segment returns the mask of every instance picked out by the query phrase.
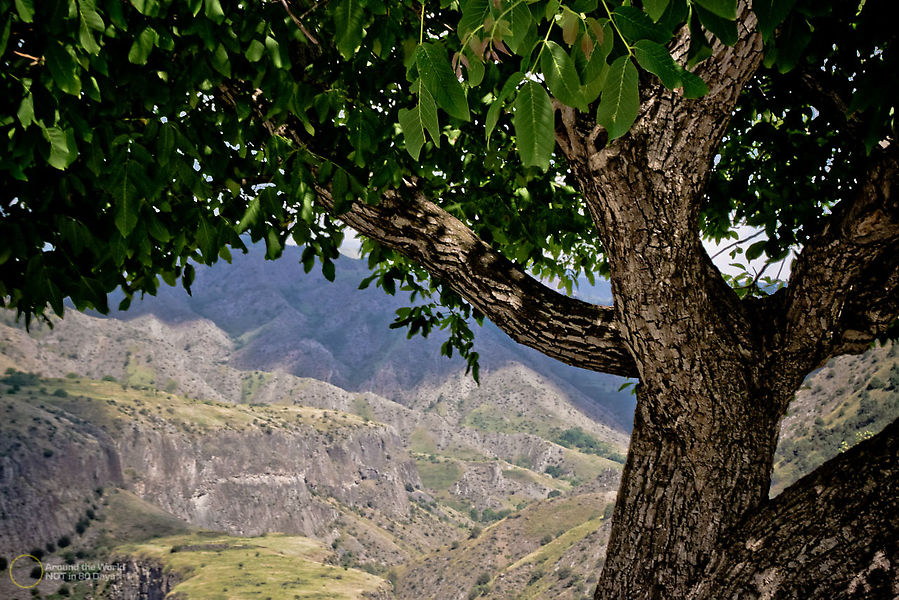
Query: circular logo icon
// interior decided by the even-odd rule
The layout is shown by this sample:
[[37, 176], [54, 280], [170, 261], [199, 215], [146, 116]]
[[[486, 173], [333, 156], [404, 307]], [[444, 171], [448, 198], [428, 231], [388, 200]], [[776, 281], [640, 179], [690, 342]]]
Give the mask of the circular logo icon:
[[[40, 560], [35, 556], [28, 554], [23, 554], [16, 557], [9, 565], [9, 575], [13, 584], [22, 589], [29, 589], [38, 585], [41, 581], [44, 575], [44, 569]], [[40, 568], [40, 574], [36, 581], [29, 585], [23, 585], [17, 582], [13, 574], [13, 567], [19, 559], [31, 560], [35, 562], [36, 566]]]

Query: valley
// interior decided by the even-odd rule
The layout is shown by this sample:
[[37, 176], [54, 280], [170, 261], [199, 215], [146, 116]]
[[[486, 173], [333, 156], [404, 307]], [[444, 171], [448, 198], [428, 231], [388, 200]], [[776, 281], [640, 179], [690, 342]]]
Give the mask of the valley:
[[[521, 348], [487, 325], [475, 336], [483, 359], [479, 385], [465, 372], [464, 361], [440, 357], [441, 332], [410, 340], [388, 327], [392, 310], [404, 303], [379, 291], [355, 290], [365, 265], [341, 258], [336, 283], [290, 272], [289, 259], [266, 264], [254, 251], [230, 265], [199, 271], [192, 296], [168, 287], [125, 312], [106, 317], [68, 311], [64, 319], [26, 329], [9, 313], [0, 316], [0, 556], [7, 564], [23, 553], [37, 554], [50, 573], [67, 565], [117, 564], [114, 578], [85, 582], [44, 579], [34, 589], [43, 598], [160, 598], [171, 591], [179, 598], [323, 598], [422, 599], [584, 598], [595, 583], [609, 531], [609, 521], [627, 448], [632, 395], [618, 390], [623, 380], [568, 368]], [[772, 494], [899, 415], [899, 357], [889, 344], [859, 357], [837, 358], [809, 378], [785, 418]], [[0, 585], [0, 598], [33, 597], [6, 579]]]

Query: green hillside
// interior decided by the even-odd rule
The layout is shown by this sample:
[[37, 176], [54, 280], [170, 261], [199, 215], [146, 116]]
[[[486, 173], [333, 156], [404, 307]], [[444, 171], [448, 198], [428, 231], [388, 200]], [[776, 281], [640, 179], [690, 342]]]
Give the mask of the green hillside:
[[772, 494], [777, 494], [794, 481], [813, 470], [843, 450], [879, 432], [887, 425], [899, 417], [899, 344], [874, 347], [864, 355], [839, 357], [831, 360], [804, 383], [784, 420], [780, 443], [777, 450], [772, 483]]
[[303, 537], [274, 534], [259, 537], [245, 538], [209, 533], [195, 533], [155, 539], [147, 543], [122, 546], [113, 551], [118, 560], [138, 559], [143, 563], [157, 563], [181, 581], [169, 592], [182, 600], [233, 600], [266, 598], [272, 600], [355, 600], [390, 588], [387, 581], [363, 571], [326, 564], [333, 553], [319, 542]]

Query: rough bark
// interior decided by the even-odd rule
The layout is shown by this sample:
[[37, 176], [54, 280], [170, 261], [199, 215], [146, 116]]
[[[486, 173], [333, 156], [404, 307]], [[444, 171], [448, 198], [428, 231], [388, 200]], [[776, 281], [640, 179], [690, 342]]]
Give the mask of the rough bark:
[[866, 174], [855, 193], [838, 205], [823, 228], [805, 246], [794, 267], [789, 286], [773, 303], [783, 302], [783, 311], [773, 329], [781, 333], [771, 339], [771, 351], [778, 361], [771, 366], [783, 375], [792, 387], [808, 372], [836, 354], [863, 352], [894, 319], [899, 307], [899, 148], [889, 146], [877, 149], [870, 159]]
[[586, 129], [564, 111], [559, 136], [568, 158], [610, 258], [615, 306], [626, 341], [634, 352], [641, 382], [630, 450], [621, 485], [605, 567], [595, 598], [609, 599], [678, 598], [698, 579], [724, 534], [766, 499], [779, 420], [788, 399], [766, 388], [764, 374], [755, 368], [762, 358], [763, 345], [754, 304], [740, 302], [724, 282], [703, 249], [698, 229], [700, 199], [714, 155], [741, 89], [758, 67], [762, 47], [752, 17], [743, 7], [742, 38], [733, 48], [720, 48], [702, 69], [711, 91], [700, 103], [692, 103], [658, 85], [649, 87], [636, 124], [629, 134], [604, 148], [571, 141]]
[[710, 563], [703, 580], [689, 595], [690, 600], [770, 599], [801, 600], [812, 598], [855, 599], [886, 599], [899, 597], [899, 424], [897, 420], [880, 434], [840, 455], [794, 485], [760, 510], [729, 536], [729, 540]]

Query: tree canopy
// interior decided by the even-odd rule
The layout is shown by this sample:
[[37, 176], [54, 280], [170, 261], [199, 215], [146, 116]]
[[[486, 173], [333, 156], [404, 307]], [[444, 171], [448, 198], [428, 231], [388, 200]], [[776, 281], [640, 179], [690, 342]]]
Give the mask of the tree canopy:
[[[730, 0], [657, 0], [645, 3], [492, 1], [266, 3], [211, 0], [118, 2], [3, 0], [0, 42], [3, 64], [3, 202], [0, 298], [29, 317], [50, 307], [60, 315], [67, 296], [80, 308], [106, 309], [106, 293], [119, 286], [130, 296], [182, 278], [188, 287], [194, 275], [190, 260], [208, 264], [242, 246], [240, 232], [265, 241], [270, 258], [277, 257], [289, 237], [307, 248], [303, 261], [308, 271], [317, 256], [329, 276], [343, 229], [333, 218], [354, 201], [376, 203], [386, 190], [401, 189], [404, 180], [467, 225], [480, 239], [532, 273], [559, 281], [569, 292], [577, 276], [609, 275], [602, 245], [577, 198], [577, 186], [554, 141], [554, 105], [564, 104], [594, 118], [610, 140], [624, 135], [638, 115], [640, 92], [658, 81], [688, 98], [705, 95], [708, 85], [693, 71], [711, 54], [714, 41], [737, 42], [737, 3]], [[813, 2], [759, 2], [754, 14], [765, 41], [765, 66], [743, 93], [703, 200], [703, 234], [718, 239], [734, 236], [734, 225], [749, 224], [767, 233], [746, 252], [776, 261], [801, 242], [858, 175], [858, 156], [886, 137], [895, 118], [890, 90], [897, 80], [887, 22], [874, 6], [832, 8]], [[367, 244], [370, 261], [387, 291], [399, 282], [420, 289], [424, 274], [390, 251]], [[316, 186], [328, 186], [335, 210], [316, 202]], [[673, 43], [685, 28], [691, 32], [685, 56]], [[415, 313], [406, 320], [431, 323], [433, 315]], [[463, 305], [445, 291], [442, 300], [456, 310]]]
[[[728, 567], [724, 541], [765, 499], [777, 424], [803, 376], [834, 354], [861, 351], [899, 315], [899, 212], [896, 201], [896, 34], [889, 2], [825, 3], [801, 0], [661, 0], [273, 1], [171, 0], [0, 0], [0, 63], [3, 197], [0, 201], [0, 302], [30, 318], [63, 311], [66, 297], [79, 309], [108, 310], [107, 293], [121, 287], [126, 308], [135, 294], [154, 293], [162, 283], [191, 285], [195, 263], [211, 263], [244, 246], [243, 235], [266, 244], [268, 258], [277, 258], [289, 239], [304, 247], [302, 263], [331, 277], [346, 225], [360, 233], [374, 282], [390, 294], [401, 288], [426, 300], [396, 315], [411, 334], [442, 326], [451, 332], [444, 353], [460, 352], [476, 365], [469, 319], [487, 316], [516, 340], [576, 366], [640, 378], [636, 422], [605, 573], [596, 597], [683, 597], [706, 568]], [[754, 230], [754, 242], [729, 250], [742, 275], [721, 276], [702, 247], [702, 239], [737, 240], [742, 227]], [[616, 307], [598, 307], [569, 297], [577, 279], [610, 276]], [[786, 289], [778, 276], [791, 251], [799, 252]], [[746, 261], [761, 257], [767, 268], [751, 271]], [[690, 477], [719, 484], [689, 487]], [[642, 566], [622, 575], [626, 560]]]

